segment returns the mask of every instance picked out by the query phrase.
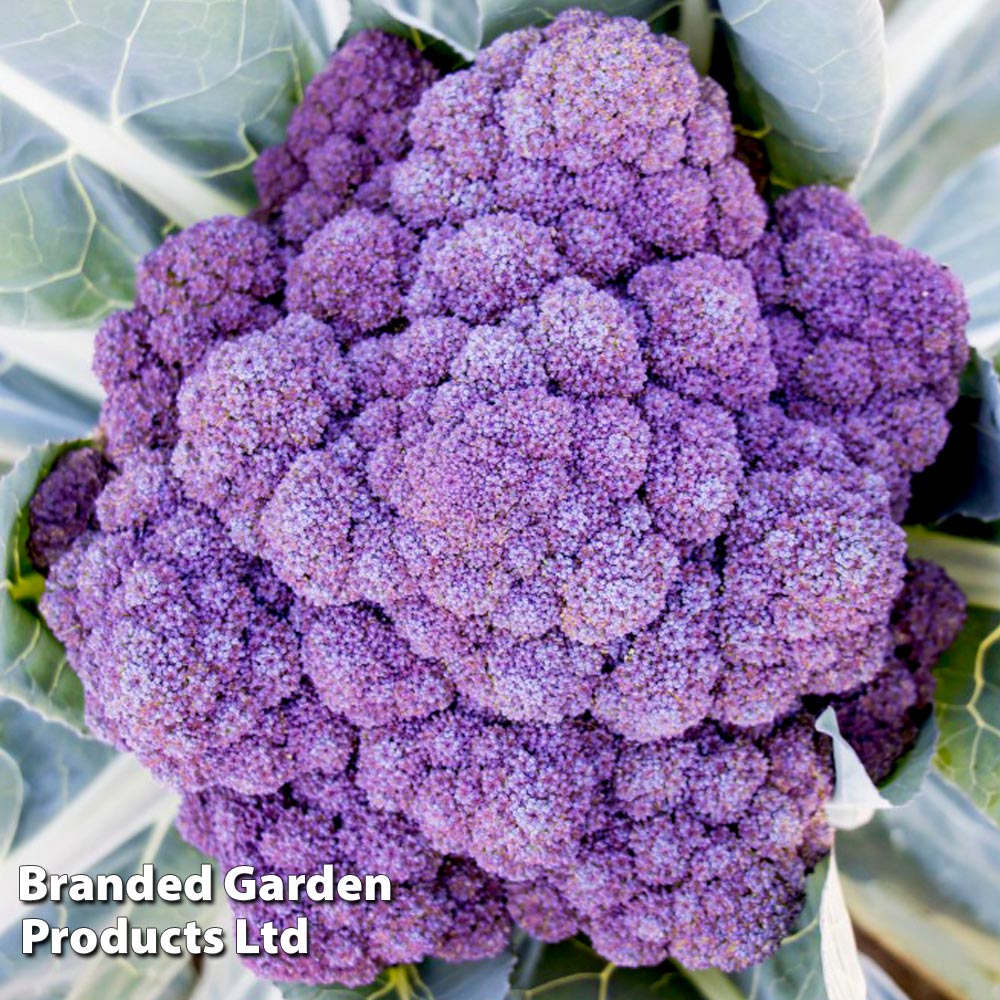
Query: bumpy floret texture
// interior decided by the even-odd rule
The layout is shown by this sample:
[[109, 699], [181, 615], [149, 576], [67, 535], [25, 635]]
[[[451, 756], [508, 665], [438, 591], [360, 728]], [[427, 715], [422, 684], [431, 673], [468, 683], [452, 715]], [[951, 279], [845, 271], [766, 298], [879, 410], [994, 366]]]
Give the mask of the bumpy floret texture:
[[[36, 548], [53, 556], [43, 610], [85, 683], [90, 724], [183, 792], [187, 836], [223, 861], [290, 875], [329, 864], [393, 877], [391, 904], [317, 907], [310, 957], [259, 959], [267, 976], [363, 984], [385, 965], [434, 955], [471, 960], [500, 950], [513, 920], [548, 941], [584, 931], [607, 959], [629, 966], [676, 958], [692, 966], [743, 967], [771, 953], [798, 915], [805, 876], [830, 844], [822, 807], [832, 791], [829, 749], [812, 720], [832, 699], [871, 770], [882, 776], [914, 739], [933, 685], [929, 667], [961, 623], [961, 597], [934, 566], [905, 564], [901, 519], [911, 474], [935, 458], [964, 357], [965, 304], [955, 279], [927, 258], [873, 235], [847, 195], [817, 187], [785, 195], [770, 214], [738, 159], [724, 92], [695, 73], [680, 45], [635, 21], [574, 12], [499, 39], [469, 68], [442, 78], [405, 42], [372, 33], [353, 38], [310, 85], [284, 145], [264, 154], [256, 167], [262, 207], [253, 220], [213, 219], [172, 237], [141, 266], [136, 307], [106, 321], [95, 366], [108, 392], [101, 425], [109, 482], [90, 458], [70, 456], [44, 484], [36, 505]], [[249, 906], [251, 923], [292, 916], [295, 907]]]
[[935, 683], [932, 670], [940, 655], [952, 642], [965, 621], [965, 599], [958, 587], [941, 568], [923, 559], [908, 564], [904, 584], [892, 612], [893, 650], [881, 670], [871, 682], [833, 700], [842, 734], [854, 746], [870, 775], [877, 781], [889, 775], [901, 754], [914, 743], [931, 710]]
[[894, 516], [901, 518], [908, 504], [911, 476], [929, 465], [943, 446], [949, 427], [945, 415], [959, 397], [955, 376], [968, 358], [963, 332], [968, 316], [960, 283], [948, 270], [933, 265], [924, 255], [870, 232], [860, 208], [834, 189], [804, 188], [780, 198], [769, 233], [748, 256], [758, 280], [758, 296], [774, 342], [780, 394], [789, 415], [835, 430], [853, 461], [879, 474], [889, 487]]
[[79, 536], [89, 529], [97, 527], [94, 508], [111, 471], [110, 467], [98, 449], [85, 447], [71, 450], [61, 457], [31, 499], [29, 515], [31, 528], [28, 544], [28, 554], [34, 566], [41, 570], [46, 570], [62, 557]]

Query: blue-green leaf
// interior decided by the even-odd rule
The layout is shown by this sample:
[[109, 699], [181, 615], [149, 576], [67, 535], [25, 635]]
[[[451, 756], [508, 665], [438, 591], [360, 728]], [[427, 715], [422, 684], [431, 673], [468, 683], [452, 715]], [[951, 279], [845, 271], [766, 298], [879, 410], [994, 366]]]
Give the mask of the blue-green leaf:
[[[771, 958], [745, 971], [733, 974], [728, 981], [736, 986], [745, 1000], [864, 1000], [864, 978], [844, 897], [835, 852], [831, 852], [808, 877], [806, 883], [806, 903], [794, 929]], [[727, 994], [717, 986], [714, 973], [687, 973], [710, 1000], [729, 1000]]]
[[985, 521], [1000, 520], [1000, 381], [994, 362], [974, 351], [962, 378], [962, 395], [948, 415], [951, 428], [945, 445], [934, 464], [915, 479], [913, 504], [908, 514], [909, 519], [925, 523], [939, 521], [955, 513]]
[[964, 593], [969, 603], [984, 608], [1000, 611], [1000, 544], [976, 538], [967, 538], [921, 528], [907, 529], [908, 552], [911, 558], [925, 559], [937, 563], [943, 567]]
[[98, 409], [95, 401], [78, 395], [55, 382], [8, 360], [0, 357], [0, 459], [12, 464], [20, 459], [29, 447], [51, 440], [73, 439], [89, 436], [98, 421]]
[[[862, 996], [863, 972], [859, 964], [852, 928], [844, 902], [837, 861], [833, 853], [808, 876], [806, 905], [794, 929], [773, 958], [731, 978], [750, 1000], [827, 1000]], [[816, 728], [832, 739], [836, 777], [835, 795], [827, 808], [831, 824], [838, 828], [837, 845], [859, 828], [865, 829], [873, 817], [891, 813], [917, 795], [926, 778], [936, 742], [936, 729], [933, 720], [927, 720], [915, 745], [880, 786], [873, 784], [856, 753], [841, 736], [833, 708], [827, 708], [817, 721]], [[704, 974], [696, 973], [692, 977], [700, 984]]]
[[515, 960], [514, 956], [508, 952], [502, 952], [495, 957], [478, 962], [450, 963], [435, 959], [428, 959], [420, 968], [420, 979], [434, 1000], [503, 1000], [507, 996], [511, 973]]
[[1000, 146], [994, 146], [965, 167], [952, 175], [927, 205], [906, 229], [905, 242], [952, 268], [964, 284], [970, 307], [971, 319], [968, 331], [970, 343], [990, 358], [1000, 352]]
[[324, 56], [335, 50], [349, 24], [352, 14], [352, 3], [348, 0], [292, 0], [299, 12], [309, 32], [317, 42]]
[[382, 990], [380, 996], [390, 1000], [398, 1000], [398, 995], [396, 991], [387, 989], [388, 984], [385, 980], [385, 976], [381, 976], [372, 986], [355, 989], [335, 985], [317, 986], [309, 986], [297, 984], [282, 984], [280, 988], [282, 997], [286, 1000], [367, 1000], [372, 994]]
[[861, 961], [868, 993], [867, 1000], [910, 1000], [906, 995], [889, 975], [885, 971], [866, 955], [861, 955]]
[[513, 955], [506, 951], [492, 958], [474, 962], [450, 963], [435, 959], [429, 959], [418, 966], [405, 965], [388, 968], [370, 985], [354, 989], [333, 984], [325, 986], [285, 985], [281, 989], [285, 1000], [372, 1000], [376, 997], [386, 1000], [490, 1000], [503, 1000], [507, 996], [511, 970], [515, 960]]
[[0, 145], [0, 224], [5, 236], [0, 252], [0, 322], [13, 326], [71, 324], [91, 321], [130, 300], [135, 260], [158, 243], [170, 224], [187, 225], [207, 215], [247, 211], [253, 199], [248, 169], [260, 147], [281, 141], [283, 126], [309, 75], [321, 64], [321, 51], [292, 0], [113, 0], [96, 5], [54, 0], [43, 5], [12, 5], [0, 22], [0, 122], [5, 140]]
[[865, 933], [910, 966], [916, 979], [933, 985], [943, 996], [991, 997], [1000, 986], [1000, 830], [986, 818], [953, 786], [932, 772], [920, 795], [904, 808], [879, 813], [865, 828], [838, 836], [838, 851], [847, 897], [855, 922]]
[[787, 187], [820, 182], [847, 185], [863, 166], [874, 148], [885, 97], [885, 47], [881, 6], [878, 0], [762, 0], [718, 0], [736, 67], [736, 79], [744, 115], [762, 133], [771, 163], [773, 183]]
[[919, 733], [916, 742], [896, 764], [892, 772], [877, 787], [869, 776], [856, 752], [841, 735], [833, 706], [826, 708], [817, 721], [816, 729], [831, 738], [836, 774], [836, 786], [834, 796], [827, 806], [827, 815], [832, 825], [839, 830], [853, 830], [867, 823], [877, 811], [903, 805], [918, 794], [929, 771], [937, 742], [938, 728], [933, 717], [926, 720]]
[[[44, 950], [33, 956], [21, 955], [20, 926], [15, 926], [0, 938], [0, 999], [12, 1000], [30, 997], [39, 1000], [75, 1000], [79, 998], [113, 998], [117, 1000], [188, 1000], [198, 975], [190, 955], [174, 956], [161, 952], [153, 956], [51, 955]], [[161, 901], [141, 904], [92, 903], [34, 904], [22, 915], [44, 920], [54, 927], [88, 927], [100, 932], [121, 917], [143, 927], [159, 929], [186, 924], [191, 919], [206, 927], [218, 922], [203, 905], [186, 902], [170, 904]], [[73, 872], [109, 873], [129, 877], [145, 863], [152, 863], [159, 872], [170, 872], [182, 878], [195, 872], [204, 859], [180, 840], [167, 818], [119, 846], [106, 850], [94, 866], [68, 869]]]
[[891, 807], [891, 803], [884, 797], [869, 776], [856, 752], [841, 735], [833, 706], [826, 708], [817, 720], [815, 729], [831, 738], [836, 776], [836, 783], [833, 797], [827, 804], [826, 810], [829, 823], [837, 829], [852, 830], [868, 822], [877, 810]]
[[400, 965], [384, 970], [371, 985], [355, 988], [351, 988], [335, 984], [323, 985], [307, 985], [295, 983], [281, 984], [280, 989], [283, 1000], [372, 1000], [376, 997], [380, 1000], [397, 1000], [414, 996], [418, 981], [416, 967], [411, 965]]
[[54, 872], [84, 872], [103, 866], [139, 834], [154, 824], [164, 825], [163, 836], [176, 809], [177, 797], [157, 784], [138, 763], [85, 736], [9, 700], [0, 700], [0, 748], [15, 762], [25, 790], [9, 855], [0, 864], [0, 937], [14, 927], [25, 914], [25, 905], [18, 902], [18, 866], [25, 863], [38, 864]]
[[281, 990], [274, 984], [258, 978], [229, 950], [225, 954], [203, 964], [198, 980], [198, 984], [189, 1000], [278, 1000], [282, 1000]]
[[15, 759], [0, 747], [0, 863], [6, 857], [13, 843], [21, 814], [24, 795], [24, 784], [20, 769]]
[[472, 59], [478, 50], [506, 32], [529, 25], [542, 25], [562, 11], [574, 7], [601, 10], [612, 15], [647, 19], [661, 13], [666, 5], [660, 0], [543, 0], [534, 3], [523, 0], [412, 0], [366, 0], [355, 13], [355, 18], [364, 24], [388, 25], [371, 9], [375, 7], [400, 24], [444, 42], [465, 59]]
[[976, 412], [967, 429], [967, 434], [970, 439], [968, 450], [972, 469], [970, 487], [955, 505], [954, 510], [958, 513], [986, 520], [1000, 520], [1000, 378], [994, 363], [974, 353], [972, 383], [963, 388], [963, 397]]
[[[1000, 140], [1000, 60], [996, 59], [1000, 38], [1000, 5], [991, 0], [902, 0], [894, 9], [887, 23], [888, 69], [889, 85], [885, 119], [875, 151], [855, 186], [875, 230], [899, 238], [949, 176]], [[981, 219], [988, 219], [989, 209], [985, 207]]]
[[[443, 41], [465, 59], [472, 59], [482, 44], [482, 35], [478, 5], [474, 0], [456, 0], [452, 3], [440, 3], [433, 0], [373, 0], [365, 6], [374, 7], [400, 25]], [[369, 23], [378, 15], [373, 12], [369, 17]]]
[[820, 953], [825, 991], [830, 1000], [866, 1000], [866, 989], [853, 929], [843, 891], [835, 849], [830, 852], [827, 876], [823, 888], [819, 909]]
[[889, 776], [879, 784], [880, 791], [893, 807], [900, 807], [912, 800], [920, 791], [930, 773], [939, 737], [939, 732], [936, 717], [932, 714], [924, 721], [914, 745], [897, 764]]
[[602, 959], [582, 940], [575, 938], [555, 945], [545, 945], [527, 938], [520, 946], [518, 964], [512, 976], [509, 1000], [612, 1000], [697, 1000], [700, 994], [687, 974], [670, 962], [657, 967], [632, 969], [618, 967]]
[[190, 1000], [282, 1000], [282, 992], [276, 984], [258, 978], [228, 949], [224, 956], [214, 957], [203, 964], [195, 990], [191, 995]]
[[16, 835], [10, 846], [17, 846], [31, 839], [49, 824], [55, 822], [66, 808], [117, 756], [107, 745], [43, 718], [37, 713], [9, 699], [0, 699], [0, 747], [15, 763], [23, 785], [23, 797], [16, 818]]
[[0, 354], [10, 363], [65, 391], [68, 399], [78, 399], [94, 411], [105, 395], [92, 369], [93, 350], [96, 331], [94, 326], [34, 328], [29, 333], [18, 327], [0, 325]]

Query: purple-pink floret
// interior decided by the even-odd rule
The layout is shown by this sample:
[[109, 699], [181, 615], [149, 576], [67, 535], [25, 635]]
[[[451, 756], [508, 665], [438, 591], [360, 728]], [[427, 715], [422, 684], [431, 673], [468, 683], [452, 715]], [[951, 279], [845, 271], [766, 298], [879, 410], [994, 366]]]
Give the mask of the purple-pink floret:
[[31, 529], [28, 545], [28, 554], [33, 565], [40, 570], [46, 570], [62, 557], [84, 532], [96, 527], [95, 507], [112, 470], [99, 449], [85, 447], [72, 449], [59, 457], [30, 501], [29, 514]]
[[308, 85], [302, 104], [291, 119], [285, 144], [265, 150], [255, 163], [254, 174], [261, 202], [260, 216], [291, 246], [300, 247], [310, 235], [350, 207], [383, 207], [389, 190], [379, 177], [401, 159], [412, 143], [407, 129], [414, 106], [439, 73], [405, 41], [379, 32], [365, 32], [352, 38]]
[[929, 465], [943, 446], [949, 427], [945, 416], [958, 397], [957, 377], [969, 354], [963, 332], [969, 317], [961, 285], [955, 276], [920, 253], [869, 232], [860, 208], [836, 189], [804, 188], [786, 195], [776, 203], [772, 230], [748, 258], [759, 284], [759, 298], [770, 330], [778, 373], [778, 395], [789, 415], [835, 430], [852, 460], [882, 477], [889, 488], [894, 517], [902, 519], [909, 499], [911, 476]]
[[842, 735], [850, 742], [875, 780], [880, 780], [891, 773], [896, 761], [915, 741], [931, 710], [935, 681], [932, 670], [942, 652], [949, 646], [965, 621], [965, 598], [957, 586], [939, 566], [923, 560], [907, 563], [906, 576], [892, 613], [892, 650], [871, 682], [834, 700]]
[[262, 206], [253, 219], [211, 219], [171, 237], [140, 266], [136, 306], [105, 321], [94, 365], [107, 391], [98, 452], [71, 451], [32, 502], [32, 556], [51, 568], [41, 607], [85, 685], [90, 726], [185, 794], [181, 825], [193, 842], [222, 861], [285, 875], [335, 868], [392, 877], [394, 900], [374, 905], [259, 903], [239, 907], [252, 924], [312, 918], [310, 955], [255, 959], [258, 972], [279, 979], [360, 985], [394, 963], [485, 958], [504, 947], [513, 921], [549, 942], [583, 931], [607, 960], [631, 967], [673, 958], [693, 967], [743, 968], [772, 953], [800, 913], [806, 875], [830, 846], [823, 808], [833, 782], [829, 747], [812, 723], [831, 700], [866, 764], [881, 778], [915, 739], [933, 688], [932, 664], [962, 623], [962, 597], [937, 567], [905, 562], [902, 520], [912, 474], [934, 460], [965, 357], [963, 292], [945, 268], [870, 231], [848, 196], [824, 187], [791, 192], [769, 211], [739, 159], [724, 91], [697, 76], [680, 44], [633, 20], [577, 11], [495, 41], [469, 68], [442, 78], [407, 42], [372, 32], [355, 36], [309, 86], [283, 146], [264, 152], [255, 168]]

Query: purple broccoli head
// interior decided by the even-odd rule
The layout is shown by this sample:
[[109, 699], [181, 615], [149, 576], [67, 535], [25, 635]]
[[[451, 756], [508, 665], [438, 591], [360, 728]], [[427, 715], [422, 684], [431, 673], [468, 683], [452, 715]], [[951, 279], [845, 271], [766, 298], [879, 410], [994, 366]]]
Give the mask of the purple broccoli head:
[[[965, 304], [955, 279], [927, 258], [870, 233], [860, 209], [842, 193], [817, 187], [790, 193], [768, 212], [736, 150], [725, 94], [694, 72], [681, 45], [637, 21], [575, 11], [497, 40], [470, 67], [443, 78], [405, 41], [367, 32], [352, 38], [311, 83], [282, 146], [263, 153], [255, 169], [263, 206], [253, 220], [211, 219], [171, 238], [141, 265], [136, 307], [105, 322], [95, 364], [109, 395], [101, 417], [104, 454], [73, 452], [43, 485], [33, 505], [33, 553], [52, 564], [42, 608], [86, 686], [90, 725], [184, 793], [183, 826], [191, 840], [226, 864], [248, 863], [283, 876], [334, 866], [390, 874], [397, 892], [389, 905], [309, 908], [320, 943], [307, 958], [261, 958], [257, 969], [274, 978], [362, 984], [387, 965], [433, 955], [464, 961], [498, 952], [514, 921], [547, 941], [584, 931], [610, 961], [637, 966], [673, 957], [693, 967], [741, 968], [772, 953], [799, 914], [806, 875], [829, 847], [830, 750], [812, 720], [831, 701], [867, 764], [881, 777], [914, 739], [933, 686], [929, 668], [961, 624], [962, 598], [936, 567], [906, 564], [901, 520], [912, 474], [935, 458], [964, 359]], [[302, 912], [273, 902], [240, 909], [255, 924]]]

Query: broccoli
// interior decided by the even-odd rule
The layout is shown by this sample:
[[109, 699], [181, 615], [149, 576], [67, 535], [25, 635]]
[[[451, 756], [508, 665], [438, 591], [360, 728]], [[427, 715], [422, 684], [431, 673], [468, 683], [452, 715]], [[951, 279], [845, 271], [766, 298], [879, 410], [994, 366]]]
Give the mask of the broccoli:
[[[831, 845], [823, 808], [833, 789], [829, 747], [812, 722], [830, 702], [875, 776], [884, 776], [915, 738], [934, 686], [929, 667], [962, 625], [963, 598], [936, 566], [907, 563], [902, 521], [912, 477], [941, 449], [965, 356], [966, 307], [960, 284], [934, 261], [870, 233], [860, 209], [843, 192], [818, 186], [786, 194], [769, 210], [739, 158], [724, 91], [695, 73], [682, 45], [631, 19], [574, 11], [496, 40], [470, 67], [443, 77], [403, 40], [367, 31], [349, 41], [310, 85], [282, 146], [264, 152], [255, 166], [261, 206], [254, 219], [212, 219], [172, 236], [140, 266], [135, 306], [103, 324], [94, 365], [107, 391], [97, 452], [73, 452], [42, 485], [32, 505], [36, 543], [52, 565], [41, 607], [85, 684], [90, 725], [183, 793], [182, 830], [219, 861], [290, 875], [330, 862], [395, 879], [395, 900], [366, 907], [316, 907], [310, 957], [253, 960], [271, 978], [363, 984], [389, 963], [491, 956], [505, 946], [513, 922], [548, 942], [584, 931], [608, 960], [633, 967], [672, 957], [693, 967], [742, 968], [772, 953], [799, 914], [806, 875]], [[282, 917], [284, 904], [238, 904], [252, 924]]]

